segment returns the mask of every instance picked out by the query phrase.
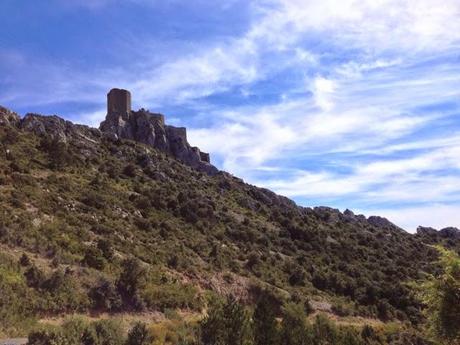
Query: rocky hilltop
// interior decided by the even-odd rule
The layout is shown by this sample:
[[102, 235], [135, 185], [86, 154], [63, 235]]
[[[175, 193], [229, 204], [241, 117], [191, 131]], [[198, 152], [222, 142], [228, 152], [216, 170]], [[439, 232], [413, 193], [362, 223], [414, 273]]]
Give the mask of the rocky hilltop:
[[217, 173], [218, 169], [210, 163], [210, 157], [208, 153], [203, 152], [197, 147], [192, 147], [187, 140], [186, 128], [166, 125], [164, 115], [150, 112], [144, 109], [134, 111], [130, 110], [131, 98], [130, 94], [127, 90], [113, 89], [108, 93], [108, 110], [106, 118], [101, 124], [99, 129], [73, 123], [54, 115], [50, 116], [28, 113], [21, 119], [19, 114], [0, 106], [0, 125], [8, 125], [15, 126], [23, 130], [33, 132], [38, 135], [43, 136], [48, 135], [62, 142], [74, 141], [81, 147], [90, 151], [94, 149], [96, 143], [100, 143], [102, 138], [115, 141], [122, 139], [131, 140], [145, 144], [168, 154], [199, 171], [212, 175]]

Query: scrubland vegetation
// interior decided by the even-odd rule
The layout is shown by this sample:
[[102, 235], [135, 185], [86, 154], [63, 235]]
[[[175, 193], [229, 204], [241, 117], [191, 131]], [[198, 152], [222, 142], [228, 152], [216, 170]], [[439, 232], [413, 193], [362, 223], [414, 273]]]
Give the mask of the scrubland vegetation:
[[[155, 150], [133, 142], [102, 139], [89, 148], [71, 140], [65, 142], [48, 137], [41, 137], [6, 126], [0, 128], [0, 336], [23, 336], [30, 333], [30, 344], [290, 344], [429, 344], [423, 332], [427, 318], [422, 314], [423, 306], [439, 302], [439, 297], [418, 296], [411, 283], [425, 279], [427, 274], [438, 276], [443, 265], [435, 263], [439, 253], [428, 244], [437, 243], [456, 251], [460, 248], [458, 241], [412, 235], [388, 223], [378, 224], [349, 212], [343, 213], [327, 208], [303, 208], [269, 191], [245, 184], [241, 180], [223, 173], [211, 177], [198, 172]], [[159, 313], [167, 318], [158, 324], [117, 325], [113, 318], [122, 313]], [[452, 344], [459, 340], [457, 333], [440, 331], [440, 325], [459, 311], [434, 311], [428, 314], [434, 340], [448, 336]], [[76, 314], [111, 314], [113, 319], [93, 322], [72, 318], [59, 326], [50, 326], [40, 321], [50, 317]], [[357, 317], [370, 321], [375, 320], [376, 325], [350, 325], [329, 321], [332, 316], [342, 319]], [[328, 305], [325, 316], [315, 310], [313, 301]], [[458, 272], [453, 268], [445, 274], [451, 275], [458, 285]], [[440, 288], [432, 280], [426, 291]], [[180, 316], [179, 310], [195, 316], [189, 319]]]

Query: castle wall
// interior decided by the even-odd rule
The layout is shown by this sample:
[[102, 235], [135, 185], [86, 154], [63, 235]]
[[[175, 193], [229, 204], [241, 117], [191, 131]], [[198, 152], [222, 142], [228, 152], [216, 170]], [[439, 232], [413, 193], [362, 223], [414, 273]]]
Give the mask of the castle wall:
[[165, 126], [165, 120], [164, 115], [156, 113], [150, 113], [150, 117], [151, 116], [157, 120], [160, 124], [160, 125]]
[[187, 142], [186, 128], [182, 127], [166, 126], [166, 130], [167, 130], [169, 136], [175, 140], [180, 139], [185, 143]]
[[201, 161], [205, 162], [210, 163], [210, 157], [209, 153], [201, 152], [200, 153], [200, 157]]

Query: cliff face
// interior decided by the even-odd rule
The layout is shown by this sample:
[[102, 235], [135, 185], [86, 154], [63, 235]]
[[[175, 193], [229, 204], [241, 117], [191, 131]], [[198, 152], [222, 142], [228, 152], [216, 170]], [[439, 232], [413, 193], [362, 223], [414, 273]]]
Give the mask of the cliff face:
[[100, 124], [100, 130], [107, 135], [111, 136], [115, 139], [121, 138], [136, 141], [151, 146], [169, 154], [186, 164], [196, 169], [213, 175], [219, 171], [210, 163], [208, 154], [200, 151], [198, 147], [193, 147], [188, 143], [185, 128], [166, 125], [163, 115], [149, 112], [142, 109], [138, 111], [131, 111], [128, 115], [117, 113], [109, 113], [104, 121]]

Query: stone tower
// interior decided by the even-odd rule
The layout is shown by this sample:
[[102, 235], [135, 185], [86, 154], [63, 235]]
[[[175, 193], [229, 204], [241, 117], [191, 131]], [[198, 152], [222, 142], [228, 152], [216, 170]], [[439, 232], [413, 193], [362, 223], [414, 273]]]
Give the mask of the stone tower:
[[115, 88], [110, 90], [110, 91], [107, 95], [107, 107], [108, 105], [107, 114], [110, 115], [116, 115], [120, 116], [120, 115], [124, 118], [128, 118], [131, 111], [131, 95], [129, 91], [122, 89]]

